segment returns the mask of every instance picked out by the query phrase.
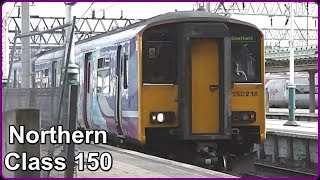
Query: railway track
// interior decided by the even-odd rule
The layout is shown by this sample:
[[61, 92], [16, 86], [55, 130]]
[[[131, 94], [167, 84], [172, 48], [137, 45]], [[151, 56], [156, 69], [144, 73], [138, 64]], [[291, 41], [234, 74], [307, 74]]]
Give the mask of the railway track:
[[255, 163], [255, 167], [256, 171], [255, 173], [246, 173], [245, 172], [244, 177], [253, 177], [264, 178], [269, 177], [267, 178], [278, 177], [282, 177], [301, 178], [315, 178], [319, 175], [312, 173], [307, 172], [291, 169], [270, 165], [258, 163]]

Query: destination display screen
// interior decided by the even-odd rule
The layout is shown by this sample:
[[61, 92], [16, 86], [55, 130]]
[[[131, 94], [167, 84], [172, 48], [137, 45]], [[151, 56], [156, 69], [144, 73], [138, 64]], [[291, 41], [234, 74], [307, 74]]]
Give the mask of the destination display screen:
[[256, 30], [246, 26], [240, 25], [230, 25], [231, 37], [231, 51], [232, 69], [231, 67], [232, 73], [232, 82], [256, 83], [261, 82], [261, 37], [260, 33]]

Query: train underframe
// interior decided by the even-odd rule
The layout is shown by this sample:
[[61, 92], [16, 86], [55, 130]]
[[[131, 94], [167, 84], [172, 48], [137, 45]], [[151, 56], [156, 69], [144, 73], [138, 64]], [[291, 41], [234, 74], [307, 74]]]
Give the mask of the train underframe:
[[214, 140], [214, 134], [211, 140], [182, 140], [177, 134], [177, 128], [146, 128], [146, 143], [142, 146], [137, 140], [122, 138], [109, 134], [108, 139], [110, 144], [143, 152], [146, 152], [158, 156], [174, 160], [219, 171], [224, 171], [231, 172], [235, 175], [240, 175], [249, 172], [254, 172], [255, 170], [254, 166], [256, 154], [253, 149], [255, 143], [260, 143], [260, 128], [257, 126], [243, 126], [239, 127], [232, 127], [232, 134], [229, 139], [220, 139]]
[[149, 150], [161, 153], [164, 157], [168, 157], [179, 161], [221, 171], [231, 171], [237, 174], [241, 174], [241, 172], [253, 172], [256, 153], [253, 151], [254, 143], [259, 141], [260, 136], [258, 127], [252, 127], [248, 126], [246, 127], [233, 127], [233, 129], [242, 129], [237, 133], [233, 132], [229, 139], [209, 140], [182, 140], [179, 138], [175, 138], [176, 136], [172, 135], [172, 129], [168, 128], [164, 129], [152, 128], [146, 130], [147, 139], [146, 146]]

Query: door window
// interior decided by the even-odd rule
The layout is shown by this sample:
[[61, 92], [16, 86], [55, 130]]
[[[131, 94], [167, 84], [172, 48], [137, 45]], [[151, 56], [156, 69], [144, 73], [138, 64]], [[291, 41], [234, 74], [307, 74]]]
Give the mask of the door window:
[[105, 57], [107, 58], [102, 58], [98, 59], [97, 80], [97, 93], [109, 93], [110, 91], [110, 57]]

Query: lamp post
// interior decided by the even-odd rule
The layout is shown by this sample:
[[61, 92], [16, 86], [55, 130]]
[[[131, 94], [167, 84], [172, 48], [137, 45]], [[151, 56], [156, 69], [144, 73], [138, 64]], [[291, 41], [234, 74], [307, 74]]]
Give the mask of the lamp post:
[[289, 120], [283, 124], [285, 125], [283, 126], [299, 126], [295, 120], [295, 89], [296, 89], [294, 81], [294, 35], [293, 20], [294, 16], [293, 11], [293, 4], [295, 3], [291, 3], [290, 8], [290, 39], [289, 43], [290, 47], [290, 82], [288, 87], [289, 91]]
[[[78, 96], [78, 82], [79, 68], [77, 64], [76, 66], [75, 59], [75, 53], [74, 49], [75, 43], [74, 38], [74, 34], [76, 19], [74, 16], [72, 20], [72, 6], [76, 4], [72, 2], [65, 2], [66, 14], [66, 23], [72, 22], [72, 27], [67, 28], [66, 35], [65, 34], [66, 40], [66, 44], [67, 48], [65, 69], [67, 69], [64, 80], [67, 80], [66, 86], [66, 90], [68, 98], [66, 98], [66, 103], [64, 104], [68, 106], [66, 121], [64, 121], [64, 128], [68, 129], [71, 133], [77, 129], [76, 118], [77, 120], [77, 105], [76, 107]], [[76, 148], [76, 144], [71, 143], [69, 144], [65, 144], [65, 155], [67, 162], [67, 167], [64, 176], [66, 178], [73, 178], [74, 176], [75, 164], [74, 160]]]
[[[21, 77], [21, 87], [24, 88], [30, 88], [31, 82], [30, 74], [31, 76], [30, 67], [31, 63], [30, 44], [30, 38], [29, 36], [27, 37], [23, 37], [21, 40], [21, 52], [22, 50], [21, 59], [22, 68]], [[30, 32], [30, 19], [29, 2], [22, 2], [21, 7], [21, 34], [26, 34]]]

